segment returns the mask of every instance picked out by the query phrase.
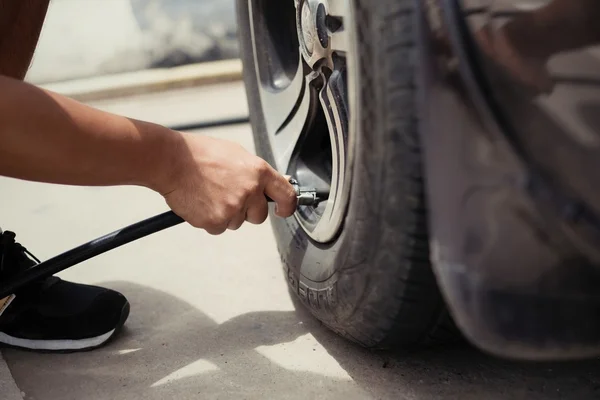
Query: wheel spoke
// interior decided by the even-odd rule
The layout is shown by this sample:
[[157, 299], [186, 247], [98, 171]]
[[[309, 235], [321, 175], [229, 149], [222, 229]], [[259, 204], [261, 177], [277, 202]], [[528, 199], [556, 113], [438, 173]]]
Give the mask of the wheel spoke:
[[347, 14], [349, 9], [348, 0], [329, 0], [328, 5], [328, 28], [330, 35], [330, 47], [332, 51], [346, 53], [349, 51], [350, 44], [348, 29], [343, 24], [348, 23], [349, 19]]
[[346, 53], [349, 51], [350, 45], [349, 35], [347, 31], [342, 29], [331, 34], [330, 44], [333, 51], [337, 52]]
[[[277, 55], [277, 49], [266, 25], [274, 21], [266, 16], [265, 11], [257, 0], [250, 0], [248, 4], [250, 16], [251, 30], [254, 48], [254, 60], [257, 70], [257, 78], [259, 85], [259, 95], [263, 111], [264, 120], [269, 137], [282, 130], [293, 117], [301, 102], [304, 91], [305, 75], [304, 66], [300, 56], [297, 65], [291, 65], [293, 72], [295, 67], [294, 75], [279, 72], [285, 69], [283, 55], [264, 57], [266, 51]], [[264, 46], [263, 50], [259, 51], [260, 45]], [[296, 50], [299, 56], [300, 51], [299, 46]], [[290, 56], [290, 54], [284, 52], [284, 56]], [[278, 74], [273, 72], [279, 70]]]
[[[335, 70], [331, 75], [327, 81], [326, 85], [322, 89], [319, 94], [319, 99], [324, 110], [330, 132], [335, 136], [331, 137], [333, 147], [339, 142], [343, 143], [344, 139], [347, 135], [347, 123], [348, 119], [347, 106], [344, 91], [344, 81], [341, 71]], [[333, 143], [335, 138], [335, 143]]]
[[299, 106], [303, 99], [305, 82], [302, 64], [300, 64], [294, 78], [287, 87], [281, 90], [275, 91], [268, 89], [261, 85], [260, 90], [260, 98], [263, 110], [265, 110], [264, 117], [267, 131], [270, 137], [286, 127], [284, 126], [294, 117], [294, 113], [298, 111]]
[[332, 211], [333, 203], [336, 199], [338, 188], [343, 186], [345, 177], [345, 165], [347, 146], [348, 113], [345, 99], [343, 89], [344, 82], [340, 71], [334, 71], [319, 94], [319, 99], [325, 115], [327, 122], [332, 150], [332, 177], [338, 178], [331, 182], [330, 196], [328, 201], [329, 203], [322, 218], [330, 218]]
[[347, 17], [347, 13], [349, 12], [350, 8], [349, 0], [328, 0], [327, 7], [328, 15], [335, 17], [342, 18]]
[[287, 173], [291, 158], [302, 134], [309, 128], [314, 116], [314, 109], [316, 101], [314, 91], [310, 87], [309, 78], [303, 79], [304, 83], [301, 97], [294, 110], [275, 133], [269, 136], [273, 153], [276, 159], [276, 167], [280, 173]]

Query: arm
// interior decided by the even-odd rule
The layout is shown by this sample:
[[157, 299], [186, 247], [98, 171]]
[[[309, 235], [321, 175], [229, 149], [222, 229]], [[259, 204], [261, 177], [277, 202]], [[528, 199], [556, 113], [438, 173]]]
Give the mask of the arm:
[[17, 178], [53, 183], [83, 185], [112, 185], [129, 184], [142, 185], [158, 191], [166, 190], [161, 186], [170, 179], [169, 174], [175, 161], [173, 160], [183, 139], [181, 134], [152, 124], [134, 120], [96, 110], [65, 97], [46, 91], [24, 82], [0, 76], [0, 174]]
[[[0, 0], [0, 175], [39, 181], [69, 184], [103, 185], [118, 184], [139, 184], [157, 188], [161, 174], [158, 170], [152, 179], [152, 167], [160, 169], [159, 163], [142, 163], [141, 154], [152, 154], [161, 150], [168, 152], [181, 137], [172, 131], [167, 134], [157, 126], [96, 111], [68, 99], [21, 82], [24, 78], [32, 59], [48, 8], [49, 0]], [[107, 147], [113, 154], [113, 162], [107, 162]], [[131, 152], [131, 146], [138, 146], [136, 152]], [[131, 154], [129, 158], [122, 157], [123, 153]]]
[[266, 194], [278, 203], [278, 215], [286, 217], [293, 214], [296, 204], [295, 191], [288, 181], [263, 160], [249, 153], [237, 144], [204, 136], [176, 132], [155, 124], [126, 118], [94, 109], [57, 94], [46, 91], [24, 82], [0, 76], [0, 175], [37, 181], [76, 185], [141, 185], [160, 193], [175, 212], [194, 226], [205, 229], [211, 234], [219, 234], [228, 229], [238, 229], [246, 220], [252, 223], [263, 223], [267, 216]]
[[34, 52], [47, 10], [49, 0], [0, 0], [0, 175], [37, 181], [77, 185], [141, 185], [160, 193], [175, 212], [194, 226], [206, 229], [209, 233], [218, 234], [228, 229], [237, 229], [246, 220], [252, 223], [263, 223], [267, 216], [266, 194], [277, 202], [277, 214], [283, 217], [289, 216], [295, 211], [296, 199], [294, 190], [287, 180], [261, 159], [248, 153], [240, 146], [226, 141], [172, 131], [158, 125], [126, 118], [94, 109], [67, 98], [23, 82]]

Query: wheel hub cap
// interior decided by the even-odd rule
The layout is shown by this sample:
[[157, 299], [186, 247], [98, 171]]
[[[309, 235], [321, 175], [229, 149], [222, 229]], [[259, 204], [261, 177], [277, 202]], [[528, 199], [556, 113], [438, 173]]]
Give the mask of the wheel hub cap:
[[317, 69], [324, 60], [326, 65], [333, 70], [332, 50], [330, 46], [330, 35], [328, 25], [328, 21], [332, 20], [327, 11], [328, 4], [326, 0], [295, 0], [297, 12], [297, 20], [296, 22], [302, 55], [306, 63], [313, 69]]
[[302, 7], [299, 29], [300, 29], [303, 48], [304, 51], [308, 57], [312, 56], [317, 35], [317, 30], [315, 22], [308, 2], [305, 1]]

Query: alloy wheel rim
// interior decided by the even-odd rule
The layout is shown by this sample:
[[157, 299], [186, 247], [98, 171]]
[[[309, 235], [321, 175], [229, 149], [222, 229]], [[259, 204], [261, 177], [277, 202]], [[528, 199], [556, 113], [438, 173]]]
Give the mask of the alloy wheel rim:
[[249, 0], [250, 23], [259, 90], [266, 130], [277, 170], [281, 173], [294, 176], [302, 185], [330, 192], [329, 198], [317, 207], [299, 207], [294, 216], [300, 225], [313, 240], [323, 243], [333, 240], [341, 230], [350, 194], [353, 147], [354, 116], [357, 102], [354, 95], [356, 84], [354, 51], [351, 47], [353, 19], [349, 0]]

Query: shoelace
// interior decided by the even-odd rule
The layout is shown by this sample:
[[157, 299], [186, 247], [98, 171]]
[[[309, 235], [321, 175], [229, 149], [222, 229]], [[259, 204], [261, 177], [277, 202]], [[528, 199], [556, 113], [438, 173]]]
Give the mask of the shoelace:
[[[39, 264], [40, 260], [36, 257], [26, 248], [19, 243], [15, 241], [16, 233], [9, 231], [3, 231], [0, 237], [0, 247], [1, 251], [0, 264], [0, 273], [4, 272], [8, 272], [8, 267], [5, 262], [9, 254], [13, 251], [18, 254], [29, 257], [34, 261]], [[15, 260], [19, 264], [18, 267], [21, 267], [19, 260]]]
[[[13, 276], [31, 268], [34, 268], [36, 264], [32, 265], [32, 261], [40, 265], [41, 261], [26, 248], [26, 247], [15, 241], [16, 233], [9, 231], [0, 232], [0, 281], [3, 276]], [[60, 281], [60, 277], [52, 276], [46, 279], [36, 281], [22, 289], [21, 293], [29, 292], [29, 295], [35, 293], [42, 293]], [[28, 288], [32, 288], [32, 290], [28, 292]]]

